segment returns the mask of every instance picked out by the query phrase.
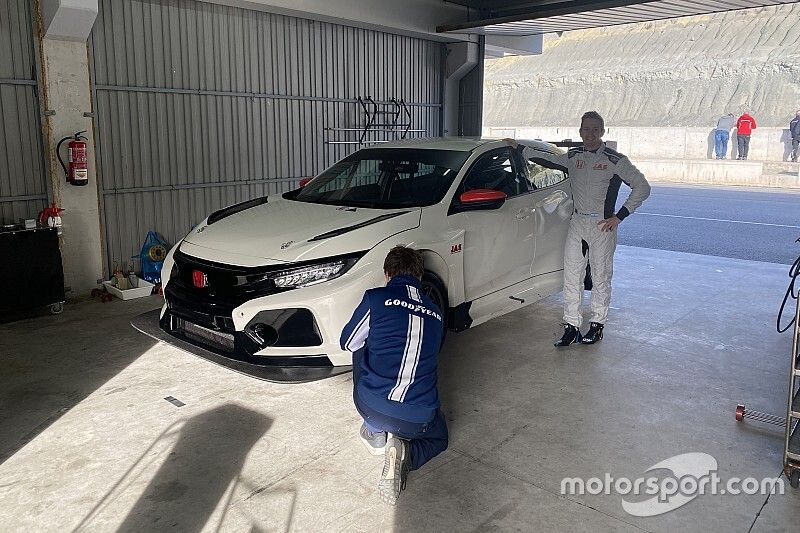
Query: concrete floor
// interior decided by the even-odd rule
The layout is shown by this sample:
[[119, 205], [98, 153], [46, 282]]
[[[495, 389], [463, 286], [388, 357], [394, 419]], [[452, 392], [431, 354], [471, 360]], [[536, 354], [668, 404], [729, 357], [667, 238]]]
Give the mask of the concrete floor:
[[[620, 246], [618, 250], [612, 314], [602, 343], [556, 351], [550, 343], [560, 332], [560, 297], [553, 297], [449, 338], [441, 357], [440, 390], [451, 433], [451, 448], [411, 477], [396, 509], [381, 504], [375, 489], [383, 458], [368, 455], [356, 437], [360, 421], [352, 405], [350, 374], [308, 384], [284, 385], [258, 381], [149, 339], [127, 325], [131, 317], [160, 305], [157, 298], [128, 302], [71, 304], [61, 317], [44, 316], [0, 325], [0, 531], [419, 531], [494, 530], [543, 531], [749, 531], [796, 531], [800, 522], [800, 492], [787, 486], [783, 495], [702, 495], [678, 509], [655, 517], [637, 518], [623, 511], [620, 495], [560, 495], [563, 477], [641, 477], [650, 466], [678, 454], [701, 451], [716, 458], [720, 478], [774, 477], [781, 471], [782, 429], [733, 420], [736, 402], [779, 415], [785, 413], [790, 335], [775, 333], [775, 314], [788, 282], [787, 266]], [[163, 399], [169, 395], [185, 403], [181, 408]]]

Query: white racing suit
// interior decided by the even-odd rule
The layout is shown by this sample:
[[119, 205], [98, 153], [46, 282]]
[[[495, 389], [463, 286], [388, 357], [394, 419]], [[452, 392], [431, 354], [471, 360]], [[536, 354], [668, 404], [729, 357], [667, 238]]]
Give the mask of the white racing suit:
[[[613, 258], [617, 242], [617, 231], [602, 232], [598, 224], [602, 219], [613, 217], [620, 185], [624, 181], [631, 189], [629, 196], [616, 215], [621, 221], [635, 211], [650, 194], [651, 187], [642, 173], [623, 155], [609, 148], [603, 143], [599, 149], [593, 152], [581, 147], [571, 149], [565, 154], [553, 154], [530, 147], [524, 147], [522, 154], [524, 158], [549, 166], [555, 166], [569, 174], [575, 207], [565, 243], [564, 264], [564, 296], [565, 302], [564, 321], [580, 329], [582, 322], [580, 310], [587, 259], [591, 267], [593, 287], [591, 298], [591, 322], [604, 324], [607, 319], [611, 293], [611, 282], [613, 271]], [[588, 257], [584, 256], [582, 249], [582, 240], [588, 243]]]

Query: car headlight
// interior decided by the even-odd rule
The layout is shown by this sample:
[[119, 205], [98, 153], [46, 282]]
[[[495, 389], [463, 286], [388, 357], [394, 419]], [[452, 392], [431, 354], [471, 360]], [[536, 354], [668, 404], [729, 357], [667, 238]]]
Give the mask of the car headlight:
[[327, 281], [343, 275], [358, 259], [360, 257], [349, 257], [323, 263], [290, 269], [273, 274], [274, 285], [279, 288], [284, 288], [303, 287]]

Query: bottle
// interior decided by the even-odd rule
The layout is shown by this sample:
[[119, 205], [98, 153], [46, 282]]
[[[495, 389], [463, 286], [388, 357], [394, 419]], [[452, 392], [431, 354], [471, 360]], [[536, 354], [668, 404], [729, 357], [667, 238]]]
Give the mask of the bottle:
[[132, 262], [128, 262], [128, 272], [127, 277], [130, 288], [138, 288], [138, 280]]
[[114, 268], [114, 274], [115, 284], [118, 289], [122, 291], [128, 289], [128, 283], [127, 279], [123, 273], [121, 268]]

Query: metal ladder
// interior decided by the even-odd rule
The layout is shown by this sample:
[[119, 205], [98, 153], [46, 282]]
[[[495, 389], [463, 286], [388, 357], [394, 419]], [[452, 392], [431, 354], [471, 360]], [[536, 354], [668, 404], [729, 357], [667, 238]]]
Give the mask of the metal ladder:
[[792, 487], [797, 489], [800, 484], [800, 349], [800, 297], [796, 301], [796, 308], [790, 362], [788, 405], [785, 429], [784, 450], [783, 457], [784, 471], [788, 478]]

